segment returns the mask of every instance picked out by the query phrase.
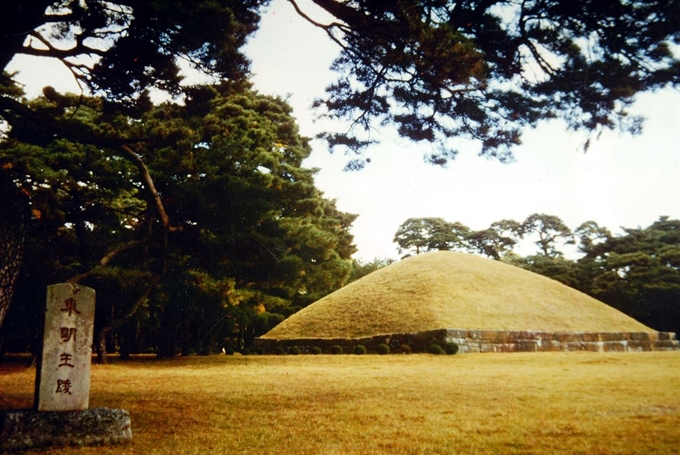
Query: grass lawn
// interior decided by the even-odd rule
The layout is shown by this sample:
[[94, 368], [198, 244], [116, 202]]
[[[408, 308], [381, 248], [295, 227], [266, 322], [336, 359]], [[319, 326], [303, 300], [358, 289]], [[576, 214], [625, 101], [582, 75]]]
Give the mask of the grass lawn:
[[[124, 408], [132, 414], [133, 443], [121, 446], [43, 450], [29, 453], [135, 454], [415, 454], [677, 454], [680, 449], [680, 352], [656, 353], [547, 353], [471, 354], [452, 356], [414, 355], [230, 356], [193, 357], [167, 361], [140, 359], [92, 367], [91, 407]], [[34, 370], [11, 364], [0, 364], [0, 408], [29, 408], [32, 404]]]

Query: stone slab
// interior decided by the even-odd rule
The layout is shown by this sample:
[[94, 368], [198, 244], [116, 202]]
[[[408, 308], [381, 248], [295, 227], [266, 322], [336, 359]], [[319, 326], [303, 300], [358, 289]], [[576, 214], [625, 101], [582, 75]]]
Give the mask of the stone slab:
[[69, 283], [48, 286], [44, 330], [43, 348], [38, 370], [36, 389], [37, 393], [36, 399], [38, 411], [78, 411], [87, 410], [89, 403], [90, 373], [94, 321], [95, 299], [95, 291], [91, 288]]
[[54, 412], [42, 412], [31, 410], [0, 410], [0, 452], [18, 451], [55, 446], [87, 446], [105, 444], [116, 444], [129, 442], [132, 438], [131, 420], [128, 412], [122, 409], [95, 408], [84, 411]]
[[653, 344], [654, 350], [658, 350], [662, 351], [667, 350], [678, 350], [679, 345], [678, 341], [674, 340], [658, 340]]

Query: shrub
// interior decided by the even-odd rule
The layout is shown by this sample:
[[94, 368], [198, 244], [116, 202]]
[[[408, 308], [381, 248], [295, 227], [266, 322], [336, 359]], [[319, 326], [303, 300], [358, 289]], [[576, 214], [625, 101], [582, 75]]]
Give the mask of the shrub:
[[386, 344], [380, 344], [377, 346], [377, 350], [378, 354], [383, 355], [388, 354], [390, 353], [390, 349], [388, 345]]
[[366, 348], [362, 345], [356, 345], [354, 348], [354, 353], [358, 355], [361, 355], [366, 354]]
[[296, 346], [293, 346], [288, 348], [288, 354], [293, 355], [298, 355], [302, 352], [300, 348]]
[[248, 348], [245, 348], [241, 350], [241, 354], [245, 356], [250, 355], [252, 355], [252, 351]]
[[436, 355], [441, 354], [444, 352], [440, 346], [436, 344], [433, 344], [429, 346], [428, 351], [429, 353], [434, 354]]
[[317, 346], [315, 346], [310, 349], [310, 353], [315, 355], [322, 354], [322, 352], [323, 352], [321, 348]]
[[344, 351], [343, 350], [342, 346], [338, 345], [333, 345], [330, 350], [331, 354], [343, 354]]
[[450, 355], [454, 355], [459, 351], [459, 347], [457, 343], [453, 342], [447, 342], [445, 348], [446, 354]]
[[226, 348], [224, 352], [226, 356], [227, 355], [234, 355], [235, 353], [234, 349], [230, 348]]
[[401, 352], [405, 354], [409, 354], [411, 353], [411, 349], [410, 345], [406, 344], [402, 344], [400, 347]]
[[283, 347], [282, 347], [279, 346], [274, 349], [274, 354], [277, 355], [284, 355], [286, 351], [285, 351]]

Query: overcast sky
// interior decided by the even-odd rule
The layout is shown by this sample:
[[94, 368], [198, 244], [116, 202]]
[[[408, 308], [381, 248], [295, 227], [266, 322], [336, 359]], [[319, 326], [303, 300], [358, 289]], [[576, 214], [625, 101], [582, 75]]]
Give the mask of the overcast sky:
[[[646, 227], [661, 216], [680, 218], [680, 91], [670, 89], [640, 96], [633, 110], [647, 117], [643, 134], [635, 137], [607, 131], [584, 154], [582, 146], [587, 138], [584, 133], [571, 133], [557, 120], [525, 132], [522, 145], [515, 150], [517, 161], [506, 165], [478, 157], [475, 152], [462, 150], [458, 158], [443, 169], [424, 163], [422, 156], [427, 150], [397, 137], [393, 130], [387, 128], [372, 133], [382, 143], [369, 151], [373, 162], [360, 172], [342, 172], [348, 158], [341, 154], [331, 155], [321, 141], [313, 141], [314, 152], [304, 166], [321, 168], [315, 183], [328, 197], [337, 200], [338, 209], [359, 215], [352, 230], [358, 250], [355, 257], [364, 260], [399, 257], [393, 240], [397, 227], [410, 217], [437, 217], [460, 222], [473, 229], [483, 229], [495, 221], [506, 219], [523, 220], [532, 213], [544, 213], [558, 216], [573, 229], [584, 221], [593, 220], [615, 232], [621, 227]], [[324, 128], [323, 122], [314, 122], [310, 105], [315, 97], [323, 96], [325, 87], [334, 80], [328, 69], [339, 49], [324, 34], [300, 18], [286, 0], [273, 0], [263, 16], [260, 30], [246, 47], [253, 64], [255, 88], [262, 93], [289, 97], [303, 134], [312, 137]], [[61, 90], [76, 90], [64, 69], [41, 60], [21, 58], [8, 69], [21, 69], [20, 79], [36, 96], [44, 85], [52, 85]], [[298, 2], [308, 11], [315, 12], [306, 0]]]

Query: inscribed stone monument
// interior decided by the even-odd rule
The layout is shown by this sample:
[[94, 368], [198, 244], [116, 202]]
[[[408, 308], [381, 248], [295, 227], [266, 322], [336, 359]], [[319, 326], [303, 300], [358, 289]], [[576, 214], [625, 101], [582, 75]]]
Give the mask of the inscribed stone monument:
[[89, 402], [90, 374], [94, 321], [95, 291], [90, 288], [69, 283], [48, 286], [44, 329], [43, 348], [36, 391], [36, 406], [38, 411], [80, 411], [88, 409]]
[[88, 409], [89, 401], [91, 355], [94, 321], [95, 290], [74, 284], [56, 284], [48, 287], [44, 329], [43, 350], [36, 376], [35, 403], [33, 410], [0, 410], [0, 453], [54, 446], [78, 446], [129, 442], [132, 437], [130, 414], [125, 410], [104, 408]]

